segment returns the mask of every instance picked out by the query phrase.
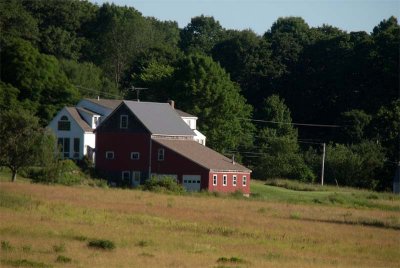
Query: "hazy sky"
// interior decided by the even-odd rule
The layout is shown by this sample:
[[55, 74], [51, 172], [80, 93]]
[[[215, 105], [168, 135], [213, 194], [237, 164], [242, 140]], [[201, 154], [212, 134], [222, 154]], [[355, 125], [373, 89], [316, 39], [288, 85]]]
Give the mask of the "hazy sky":
[[251, 29], [257, 33], [262, 34], [270, 28], [272, 24], [278, 17], [293, 16], [300, 16], [312, 27], [320, 26], [325, 23], [330, 25], [335, 26], [347, 31], [362, 31], [371, 32], [376, 25], [381, 21], [393, 15], [399, 18], [400, 14], [400, 0], [279, 0], [185, 0], [90, 0], [91, 2], [101, 4], [105, 2], [113, 2], [118, 5], [125, 6], [123, 5], [131, 6], [139, 11], [145, 16], [152, 16], [162, 20], [168, 20], [177, 21], [180, 28], [184, 27], [189, 23], [191, 18], [197, 16], [202, 15], [212, 16], [221, 23], [224, 28], [231, 29]]

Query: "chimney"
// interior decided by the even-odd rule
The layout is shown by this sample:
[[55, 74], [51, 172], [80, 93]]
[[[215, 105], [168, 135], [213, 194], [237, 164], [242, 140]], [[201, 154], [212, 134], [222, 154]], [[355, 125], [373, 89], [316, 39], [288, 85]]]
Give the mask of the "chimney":
[[235, 165], [235, 157], [236, 156], [232, 155], [232, 164]]
[[172, 100], [168, 100], [168, 102], [173, 109], [175, 109], [175, 102]]

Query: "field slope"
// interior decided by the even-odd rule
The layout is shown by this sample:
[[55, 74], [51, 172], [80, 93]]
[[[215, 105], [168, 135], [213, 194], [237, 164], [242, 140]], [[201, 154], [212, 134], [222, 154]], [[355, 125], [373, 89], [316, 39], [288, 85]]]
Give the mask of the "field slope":
[[[389, 195], [384, 198], [366, 193], [337, 192], [330, 190], [310, 192], [301, 192], [270, 186], [257, 182], [253, 183], [252, 191], [256, 193], [256, 199], [217, 197], [198, 194], [181, 196], [120, 189], [107, 189], [84, 187], [51, 186], [21, 182], [14, 183], [0, 182], [0, 215], [1, 267], [234, 267], [398, 267], [400, 243], [400, 199]], [[111, 250], [89, 247], [88, 242], [95, 239], [103, 239], [113, 241], [116, 248]]]

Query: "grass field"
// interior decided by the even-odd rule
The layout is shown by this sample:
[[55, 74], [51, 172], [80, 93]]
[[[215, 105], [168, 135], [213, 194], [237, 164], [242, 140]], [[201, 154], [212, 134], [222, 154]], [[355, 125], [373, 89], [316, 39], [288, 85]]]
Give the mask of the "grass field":
[[[32, 184], [26, 181], [11, 183], [2, 179], [0, 183], [0, 217], [1, 267], [241, 267], [399, 267], [400, 237], [400, 199], [394, 195], [375, 193], [350, 189], [323, 188], [310, 191], [296, 191], [274, 186], [267, 186], [260, 182], [252, 181], [253, 198], [240, 198], [199, 194], [181, 196], [122, 189], [110, 189]], [[88, 246], [90, 242], [97, 239], [109, 240], [115, 245], [115, 249], [104, 249]]]

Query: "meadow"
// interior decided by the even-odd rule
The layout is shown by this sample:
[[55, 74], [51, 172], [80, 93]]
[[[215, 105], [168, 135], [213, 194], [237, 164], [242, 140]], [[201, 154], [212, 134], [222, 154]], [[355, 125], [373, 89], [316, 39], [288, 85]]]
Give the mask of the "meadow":
[[391, 194], [376, 193], [346, 188], [320, 187], [299, 190], [267, 185], [262, 182], [252, 181], [253, 197], [247, 198], [236, 195], [190, 194], [181, 195], [147, 192], [138, 190], [99, 188], [84, 186], [68, 186], [33, 184], [26, 180], [10, 183], [3, 178], [0, 182], [0, 215], [1, 267], [398, 267], [400, 247], [400, 198]]

